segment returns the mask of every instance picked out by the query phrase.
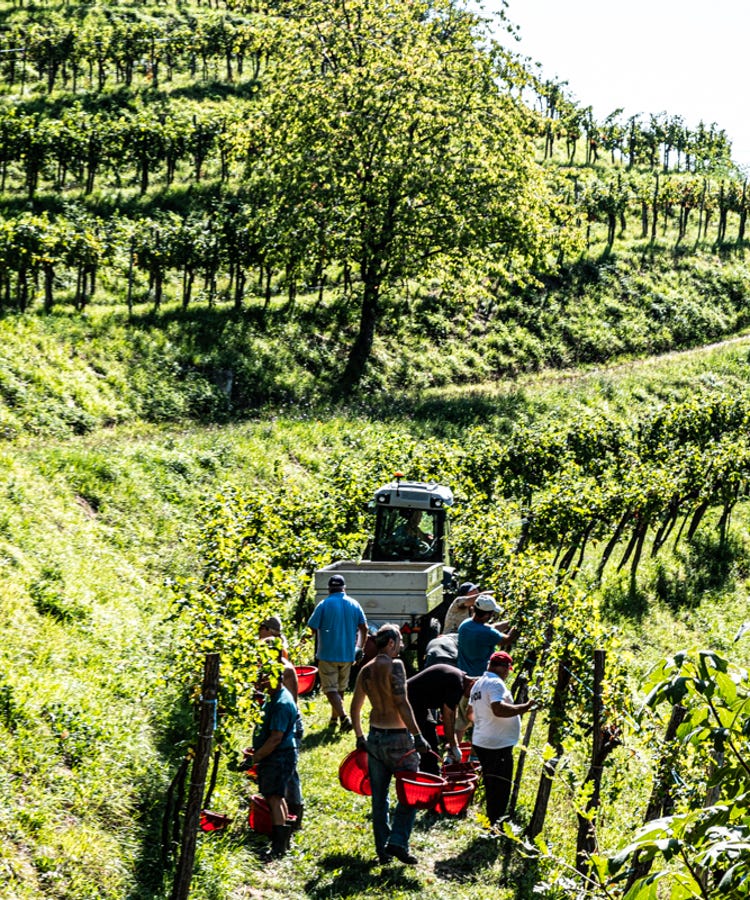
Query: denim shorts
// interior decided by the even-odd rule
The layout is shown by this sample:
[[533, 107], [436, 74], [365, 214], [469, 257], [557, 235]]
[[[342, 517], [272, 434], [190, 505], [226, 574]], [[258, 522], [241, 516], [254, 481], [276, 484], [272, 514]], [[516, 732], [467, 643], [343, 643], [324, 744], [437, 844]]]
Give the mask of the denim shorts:
[[258, 784], [260, 792], [264, 797], [275, 796], [284, 796], [286, 792], [288, 783], [292, 777], [296, 763], [297, 754], [295, 748], [276, 750], [260, 762], [257, 767], [258, 777]]

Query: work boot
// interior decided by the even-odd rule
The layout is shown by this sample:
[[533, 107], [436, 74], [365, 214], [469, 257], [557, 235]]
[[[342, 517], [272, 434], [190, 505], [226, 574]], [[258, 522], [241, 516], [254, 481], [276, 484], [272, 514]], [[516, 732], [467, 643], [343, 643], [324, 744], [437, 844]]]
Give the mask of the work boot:
[[401, 862], [408, 865], [414, 865], [418, 862], [417, 858], [410, 853], [406, 848], [390, 843], [386, 845], [385, 853], [395, 858]]
[[297, 818], [290, 823], [291, 831], [294, 832], [298, 831], [301, 827], [304, 809], [304, 804], [295, 804], [287, 803], [289, 816], [294, 816]]
[[291, 829], [289, 825], [272, 825], [271, 845], [264, 854], [266, 860], [278, 859], [284, 856], [289, 848], [291, 833]]

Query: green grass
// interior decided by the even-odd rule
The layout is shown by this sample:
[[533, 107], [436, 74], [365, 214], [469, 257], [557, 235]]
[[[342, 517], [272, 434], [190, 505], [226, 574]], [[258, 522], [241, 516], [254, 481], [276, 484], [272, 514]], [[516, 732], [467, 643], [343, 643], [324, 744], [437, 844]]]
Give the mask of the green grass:
[[[113, 332], [109, 355], [103, 353], [107, 328], [93, 321], [75, 354], [69, 352], [84, 323], [63, 324], [60, 336], [53, 321], [5, 319], [5, 348], [19, 378], [35, 386], [30, 397], [2, 408], [18, 436], [0, 447], [0, 672], [0, 899], [37, 900], [42, 897], [159, 900], [169, 895], [171, 873], [160, 866], [160, 826], [167, 786], [195, 731], [178, 685], [168, 682], [175, 623], [169, 619], [166, 580], [196, 571], [197, 512], [203, 500], [228, 483], [244, 489], [273, 483], [280, 474], [303, 485], [326, 485], [330, 460], [344, 450], [353, 463], [372, 446], [438, 435], [461, 437], [475, 423], [504, 434], [518, 422], [573, 418], [583, 410], [603, 409], [626, 418], [714, 383], [732, 391], [748, 385], [748, 339], [722, 347], [604, 368], [522, 376], [514, 383], [432, 390], [348, 411], [309, 407], [270, 411], [250, 421], [202, 426], [183, 418], [171, 424], [145, 423], [139, 416], [158, 352], [140, 356], [146, 366], [133, 383], [124, 330]], [[200, 837], [194, 892], [196, 898], [283, 897], [364, 897], [383, 890], [401, 897], [508, 897], [523, 883], [528, 892], [535, 878], [514, 855], [506, 871], [504, 848], [486, 836], [477, 804], [465, 819], [432, 821], [421, 813], [413, 845], [422, 862], [415, 870], [374, 866], [367, 801], [341, 790], [335, 772], [352, 740], [325, 737], [326, 706], [318, 697], [306, 709], [307, 736], [301, 764], [308, 808], [306, 824], [289, 858], [267, 868], [256, 856], [264, 843], [245, 828], [247, 783], [222, 769], [213, 805], [235, 819], [228, 834]], [[738, 659], [734, 636], [746, 617], [750, 519], [743, 503], [734, 514], [729, 553], [720, 559], [708, 526], [703, 539], [673, 555], [643, 565], [636, 604], [616, 575], [609, 575], [602, 595], [605, 620], [619, 629], [637, 703], [639, 681], [654, 661], [681, 646], [708, 645]], [[648, 743], [634, 732], [607, 766], [600, 838], [604, 849], [612, 849], [643, 807], [650, 757]], [[585, 767], [585, 739], [571, 746], [553, 796], [545, 836], [558, 854], [570, 861], [575, 792]], [[538, 723], [517, 814], [521, 824], [530, 816], [546, 726]], [[77, 418], [91, 422], [82, 435], [62, 418], [72, 396]], [[164, 382], [163, 389], [176, 409], [184, 384]], [[50, 377], [33, 381], [25, 372], [47, 363]], [[225, 747], [228, 754], [247, 744], [250, 728]]]

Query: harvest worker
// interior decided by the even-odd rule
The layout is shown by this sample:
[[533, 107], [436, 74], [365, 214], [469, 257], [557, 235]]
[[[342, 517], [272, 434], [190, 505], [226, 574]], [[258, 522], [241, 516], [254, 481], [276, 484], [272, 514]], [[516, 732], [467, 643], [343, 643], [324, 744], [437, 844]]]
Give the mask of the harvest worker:
[[462, 584], [459, 588], [458, 594], [449, 607], [445, 615], [443, 629], [443, 634], [457, 632], [459, 627], [466, 619], [471, 617], [475, 601], [480, 592], [479, 587], [473, 583], [468, 582]]
[[444, 663], [455, 666], [458, 655], [458, 637], [457, 633], [450, 633], [448, 634], [441, 634], [429, 641], [426, 648], [424, 663], [424, 668], [430, 667], [439, 663]]
[[471, 678], [455, 666], [444, 664], [435, 664], [410, 677], [407, 682], [407, 696], [414, 713], [417, 725], [432, 749], [432, 753], [421, 754], [420, 770], [439, 775], [439, 748], [434, 711], [440, 710], [445, 732], [445, 739], [449, 755], [454, 762], [461, 762], [462, 756], [454, 726], [457, 706], [462, 698], [468, 698], [476, 678]]
[[474, 612], [473, 617], [464, 621], [458, 629], [458, 651], [457, 666], [470, 676], [477, 677], [483, 674], [490, 656], [497, 646], [509, 647], [516, 636], [517, 632], [515, 628], [509, 630], [509, 622], [503, 622], [493, 625], [488, 624], [493, 615], [500, 612], [500, 608], [491, 594], [483, 593], [478, 595], [474, 603]]
[[[304, 727], [298, 704], [298, 676], [295, 667], [290, 663], [280, 642], [280, 637], [264, 637], [261, 641], [271, 647], [277, 661], [283, 665], [282, 683], [292, 697], [297, 707], [297, 717], [294, 730], [295, 746], [298, 756], [301, 750]], [[304, 808], [304, 804], [296, 761], [294, 769], [287, 785], [285, 796], [289, 815], [294, 817], [291, 830], [296, 831], [301, 827]], [[249, 768], [256, 761], [251, 758], [245, 761], [245, 768]]]
[[282, 630], [282, 623], [278, 616], [272, 615], [265, 618], [259, 625], [259, 636], [262, 640], [271, 637], [280, 638], [284, 652], [284, 656], [287, 657], [288, 649], [286, 639], [283, 635]]
[[513, 698], [505, 683], [509, 672], [512, 668], [512, 659], [507, 652], [499, 651], [491, 655], [486, 673], [475, 682], [470, 695], [470, 713], [473, 717], [472, 749], [480, 761], [485, 788], [487, 816], [492, 826], [506, 812], [513, 775], [513, 747], [519, 742], [521, 726], [520, 716], [535, 706], [535, 701], [531, 700], [520, 704], [513, 703]]
[[[407, 697], [405, 666], [397, 657], [402, 647], [402, 638], [398, 625], [384, 624], [375, 634], [375, 646], [378, 654], [359, 671], [351, 706], [351, 717], [357, 740], [357, 748], [367, 750], [372, 794], [372, 820], [376, 851], [380, 862], [387, 863], [394, 857], [405, 864], [414, 864], [418, 861], [409, 851], [409, 839], [417, 810], [399, 800], [390, 823], [388, 794], [392, 775], [399, 770], [418, 771], [419, 754], [430, 751], [430, 745], [420, 733]], [[365, 698], [369, 699], [371, 707], [369, 732], [366, 741], [360, 719]]]
[[298, 721], [298, 712], [293, 696], [283, 685], [280, 675], [276, 674], [264, 680], [263, 686], [268, 690], [268, 697], [262, 707], [262, 718], [253, 735], [253, 762], [257, 767], [259, 790], [268, 802], [271, 811], [272, 825], [272, 842], [267, 854], [268, 859], [283, 856], [289, 848], [291, 830], [288, 820], [288, 809], [285, 797], [296, 768], [297, 752], [295, 733]]
[[337, 573], [329, 578], [328, 585], [329, 595], [316, 606], [308, 622], [309, 627], [315, 631], [319, 674], [321, 686], [333, 710], [329, 726], [335, 727], [340, 719], [342, 732], [351, 730], [352, 724], [344, 709], [342, 697], [348, 686], [352, 663], [361, 658], [367, 637], [366, 617], [359, 603], [345, 593], [345, 579]]

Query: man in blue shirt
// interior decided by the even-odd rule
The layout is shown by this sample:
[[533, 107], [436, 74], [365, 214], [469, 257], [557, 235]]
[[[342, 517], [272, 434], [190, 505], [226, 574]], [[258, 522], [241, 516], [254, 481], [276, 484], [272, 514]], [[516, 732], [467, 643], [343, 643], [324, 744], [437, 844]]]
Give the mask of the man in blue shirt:
[[285, 797], [290, 781], [294, 774], [297, 758], [297, 745], [295, 734], [298, 717], [298, 710], [292, 694], [285, 688], [280, 679], [270, 689], [270, 695], [262, 707], [263, 716], [253, 735], [253, 762], [257, 767], [259, 790], [269, 804], [272, 821], [272, 843], [267, 855], [269, 859], [282, 856], [288, 851], [291, 831], [288, 821], [288, 809]]
[[331, 726], [335, 727], [340, 719], [342, 732], [351, 730], [352, 724], [344, 709], [342, 696], [348, 687], [352, 663], [361, 658], [367, 636], [366, 616], [359, 603], [345, 593], [345, 579], [336, 573], [330, 577], [328, 583], [329, 595], [316, 606], [308, 624], [316, 633], [318, 667], [321, 686], [332, 708]]

